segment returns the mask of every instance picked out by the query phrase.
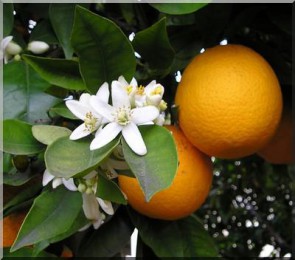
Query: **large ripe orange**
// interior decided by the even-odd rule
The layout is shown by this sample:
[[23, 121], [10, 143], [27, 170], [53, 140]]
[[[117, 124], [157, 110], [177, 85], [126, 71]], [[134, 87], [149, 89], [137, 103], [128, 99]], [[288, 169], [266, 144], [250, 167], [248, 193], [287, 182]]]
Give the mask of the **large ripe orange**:
[[172, 133], [177, 147], [179, 163], [178, 171], [172, 184], [170, 187], [155, 194], [149, 202], [145, 201], [144, 195], [137, 179], [129, 177], [123, 175], [119, 175], [119, 185], [122, 190], [127, 196], [128, 202], [135, 210], [148, 217], [166, 220], [176, 220], [188, 216], [199, 208], [203, 203], [207, 197], [212, 183], [212, 164], [210, 158], [201, 152], [191, 144], [180, 130], [170, 125], [168, 128]]
[[227, 45], [210, 48], [195, 57], [187, 67], [184, 72], [176, 93], [175, 102], [179, 107], [179, 124], [184, 133], [193, 144], [206, 154], [222, 158], [237, 158], [253, 154], [267, 144], [274, 134], [280, 120], [282, 108], [282, 96], [278, 80], [272, 68], [261, 55], [249, 48], [241, 45]]
[[275, 135], [274, 136], [267, 145], [263, 147], [259, 152], [258, 150], [258, 155], [265, 159], [268, 162], [275, 164], [290, 164], [295, 163], [295, 157], [293, 147], [293, 139], [292, 116], [292, 112], [290, 109], [286, 109], [283, 114], [281, 121]]
[[3, 247], [11, 247], [15, 240], [17, 236], [19, 230], [26, 216], [27, 212], [27, 210], [23, 210], [25, 211], [18, 211], [11, 214], [7, 216], [2, 220], [0, 224], [4, 225], [3, 226]]

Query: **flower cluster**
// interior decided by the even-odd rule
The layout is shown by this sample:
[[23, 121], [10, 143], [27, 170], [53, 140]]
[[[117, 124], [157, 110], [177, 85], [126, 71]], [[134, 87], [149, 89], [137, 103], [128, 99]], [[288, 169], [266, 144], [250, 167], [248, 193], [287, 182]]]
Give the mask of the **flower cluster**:
[[[13, 41], [13, 36], [7, 36], [1, 41], [0, 52], [0, 57], [1, 61], [3, 59], [5, 64], [9, 62], [11, 59], [20, 60], [20, 54], [23, 50], [22, 47]], [[46, 43], [42, 41], [33, 41], [28, 44], [27, 49], [29, 51], [35, 54], [42, 54], [46, 52], [49, 48], [50, 46]]]
[[66, 105], [73, 114], [84, 122], [72, 132], [70, 139], [75, 140], [84, 137], [95, 132], [95, 137], [89, 146], [91, 150], [99, 149], [110, 142], [121, 133], [125, 141], [134, 152], [139, 155], [144, 155], [148, 152], [137, 125], [152, 124], [164, 125], [165, 117], [165, 110], [167, 106], [166, 102], [163, 100], [164, 88], [162, 85], [153, 81], [146, 86], [138, 85], [134, 77], [129, 84], [122, 75], [118, 80], [113, 81], [111, 85], [111, 104], [109, 104], [110, 91], [108, 83], [104, 83], [99, 89], [95, 96], [87, 93], [83, 93], [78, 100], [67, 100]]

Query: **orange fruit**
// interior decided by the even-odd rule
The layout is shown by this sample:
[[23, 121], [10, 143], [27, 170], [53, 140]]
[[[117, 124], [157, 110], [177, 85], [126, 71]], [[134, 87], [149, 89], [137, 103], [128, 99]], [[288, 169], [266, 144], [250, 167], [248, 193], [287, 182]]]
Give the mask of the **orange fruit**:
[[226, 45], [224, 46], [215, 46], [196, 56], [186, 68], [176, 91], [175, 103], [179, 106], [179, 125], [191, 143], [206, 154], [226, 159], [243, 157], [255, 153], [269, 142], [276, 130], [281, 116], [282, 106], [282, 96], [278, 80], [272, 68], [261, 55], [249, 48], [241, 45]]
[[268, 162], [275, 164], [290, 164], [295, 163], [295, 160], [293, 147], [292, 118], [292, 114], [291, 110], [286, 109], [283, 113], [282, 119], [276, 132], [274, 136], [267, 145], [262, 148], [262, 149], [258, 151], [258, 155], [265, 159]]
[[2, 218], [1, 223], [3, 226], [3, 247], [11, 247], [15, 240], [17, 236], [19, 230], [27, 214], [27, 210], [23, 211], [21, 211], [15, 212], [7, 216], [3, 219]]
[[212, 164], [210, 158], [201, 152], [191, 144], [180, 130], [173, 126], [167, 126], [174, 138], [177, 148], [179, 163], [177, 173], [171, 186], [155, 194], [148, 203], [146, 201], [142, 190], [137, 179], [122, 175], [118, 177], [120, 187], [127, 196], [128, 202], [134, 209], [142, 214], [152, 218], [167, 220], [176, 220], [188, 216], [199, 208], [203, 203], [207, 197], [212, 183]]

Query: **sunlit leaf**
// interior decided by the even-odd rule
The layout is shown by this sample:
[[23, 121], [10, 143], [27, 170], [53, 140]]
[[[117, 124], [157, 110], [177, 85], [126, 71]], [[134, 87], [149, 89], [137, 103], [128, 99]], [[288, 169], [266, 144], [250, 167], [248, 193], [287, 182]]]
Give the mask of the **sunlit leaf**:
[[95, 94], [100, 86], [105, 82], [111, 83], [114, 79], [115, 81], [122, 74], [128, 81], [132, 78], [135, 72], [136, 62], [133, 49], [128, 39], [117, 25], [112, 21], [91, 12], [77, 5], [76, 10], [74, 23], [71, 41], [75, 51], [79, 57], [80, 70], [89, 91]]
[[45, 158], [46, 166], [50, 173], [58, 177], [68, 178], [78, 174], [83, 175], [87, 174], [92, 170], [96, 168], [113, 150], [117, 146], [119, 142], [118, 138], [101, 148], [93, 151], [90, 150], [90, 140], [86, 138], [78, 140], [70, 140], [69, 137], [61, 137], [47, 147], [45, 154]]
[[43, 192], [40, 196], [36, 198], [33, 205], [23, 223], [16, 239], [10, 251], [15, 251], [20, 248], [35, 243], [55, 237], [66, 232], [72, 225], [80, 212], [82, 205], [82, 197], [80, 193], [66, 190], [65, 188], [61, 186], [53, 190]]
[[126, 160], [132, 171], [139, 181], [141, 187], [145, 195], [146, 200], [149, 201], [155, 193], [170, 186], [173, 180], [177, 170], [178, 163], [176, 147], [171, 133], [166, 128], [154, 125], [152, 126], [141, 126], [140, 131], [142, 135], [148, 151], [145, 156], [139, 156], [132, 151], [124, 140], [122, 141], [123, 152]]
[[68, 136], [70, 135], [72, 131], [67, 128], [63, 127], [56, 126], [50, 125], [34, 125], [32, 128], [32, 132], [34, 137], [40, 142], [46, 145], [49, 145], [59, 138], [61, 137]]

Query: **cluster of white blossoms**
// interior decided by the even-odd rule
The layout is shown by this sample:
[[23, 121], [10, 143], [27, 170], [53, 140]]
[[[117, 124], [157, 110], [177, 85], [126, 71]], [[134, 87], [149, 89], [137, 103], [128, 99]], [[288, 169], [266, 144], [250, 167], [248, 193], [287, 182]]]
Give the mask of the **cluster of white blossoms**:
[[[8, 36], [4, 38], [3, 38], [1, 42], [0, 49], [0, 57], [1, 61], [3, 59], [5, 64], [9, 62], [11, 59], [20, 60], [20, 54], [23, 50], [22, 47], [13, 41], [13, 36]], [[28, 44], [27, 49], [29, 51], [35, 54], [42, 54], [46, 52], [49, 48], [50, 46], [46, 43], [42, 41], [33, 41]]]
[[90, 150], [99, 149], [113, 140], [121, 133], [125, 141], [134, 152], [139, 155], [144, 155], [148, 152], [138, 127], [139, 125], [154, 124], [163, 125], [165, 118], [165, 112], [167, 105], [163, 99], [164, 87], [160, 84], [153, 81], [146, 86], [138, 86], [136, 79], [134, 77], [129, 84], [122, 75], [118, 80], [113, 81], [111, 85], [111, 92], [112, 104], [109, 104], [110, 91], [108, 83], [104, 83], [99, 89], [95, 96], [87, 93], [83, 93], [78, 100], [67, 100], [66, 105], [73, 114], [84, 122], [74, 130], [70, 136], [70, 140], [77, 140], [95, 132], [95, 136], [90, 145]]

